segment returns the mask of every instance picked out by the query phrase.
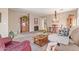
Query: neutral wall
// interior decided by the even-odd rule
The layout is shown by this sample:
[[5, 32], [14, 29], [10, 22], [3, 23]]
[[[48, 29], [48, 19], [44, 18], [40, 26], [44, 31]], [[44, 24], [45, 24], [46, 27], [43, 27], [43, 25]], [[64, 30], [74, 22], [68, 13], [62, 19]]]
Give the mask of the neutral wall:
[[2, 37], [4, 37], [8, 36], [8, 9], [6, 8], [0, 8], [1, 18], [0, 29], [0, 33]]
[[12, 31], [16, 33], [18, 33], [20, 30], [20, 17], [24, 16], [25, 14], [27, 17], [27, 14], [25, 13], [14, 11], [9, 9], [8, 12], [8, 18], [9, 22], [8, 20], [9, 24], [9, 32]]
[[[20, 17], [25, 16], [26, 15], [27, 17], [28, 13], [27, 12], [23, 12], [11, 10], [9, 8], [9, 33], [12, 29], [13, 32], [18, 33], [20, 32]], [[29, 17], [29, 30], [30, 32], [34, 31], [34, 25], [35, 27], [34, 22], [34, 18], [38, 18], [38, 16], [34, 14], [30, 13], [29, 14], [30, 14]], [[39, 24], [38, 23], [38, 25], [39, 25]]]

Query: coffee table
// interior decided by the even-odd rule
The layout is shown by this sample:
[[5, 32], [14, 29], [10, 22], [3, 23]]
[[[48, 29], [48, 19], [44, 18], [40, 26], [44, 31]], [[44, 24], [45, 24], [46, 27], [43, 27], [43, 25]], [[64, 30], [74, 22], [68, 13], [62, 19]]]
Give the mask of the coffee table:
[[43, 46], [48, 43], [48, 36], [46, 35], [38, 35], [34, 37], [34, 43], [42, 47]]

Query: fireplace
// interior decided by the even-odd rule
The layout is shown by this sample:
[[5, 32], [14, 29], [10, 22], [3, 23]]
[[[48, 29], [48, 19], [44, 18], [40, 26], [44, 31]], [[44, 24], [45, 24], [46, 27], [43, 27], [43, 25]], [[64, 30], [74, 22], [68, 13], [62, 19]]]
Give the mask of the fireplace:
[[34, 31], [38, 31], [39, 29], [39, 27], [38, 26], [34, 26]]

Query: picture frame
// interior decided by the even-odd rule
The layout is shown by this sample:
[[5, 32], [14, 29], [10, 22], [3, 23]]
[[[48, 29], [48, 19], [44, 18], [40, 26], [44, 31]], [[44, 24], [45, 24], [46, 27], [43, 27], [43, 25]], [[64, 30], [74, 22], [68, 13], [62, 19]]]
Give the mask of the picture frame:
[[0, 24], [1, 22], [1, 12], [0, 14]]
[[38, 24], [38, 18], [34, 18], [34, 24]]

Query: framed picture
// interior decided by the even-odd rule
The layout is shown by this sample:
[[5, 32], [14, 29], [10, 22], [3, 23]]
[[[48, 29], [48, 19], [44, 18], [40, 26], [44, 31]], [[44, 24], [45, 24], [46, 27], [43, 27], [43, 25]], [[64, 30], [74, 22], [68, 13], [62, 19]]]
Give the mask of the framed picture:
[[34, 24], [38, 24], [38, 18], [34, 18]]
[[1, 12], [0, 14], [0, 24], [1, 22]]

